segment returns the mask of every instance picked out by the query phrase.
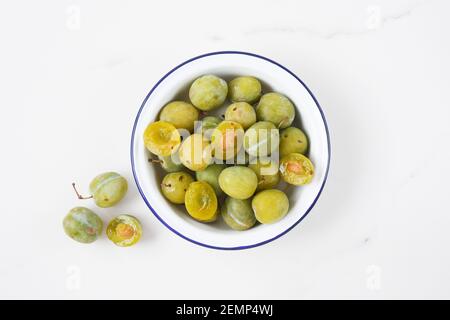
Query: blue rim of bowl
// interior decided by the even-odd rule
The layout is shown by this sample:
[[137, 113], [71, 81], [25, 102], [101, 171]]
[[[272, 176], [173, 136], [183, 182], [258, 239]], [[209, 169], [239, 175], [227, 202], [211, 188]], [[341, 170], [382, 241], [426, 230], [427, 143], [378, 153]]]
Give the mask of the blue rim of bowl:
[[[138, 112], [134, 123], [131, 138], [131, 142], [130, 151], [133, 176], [138, 189], [144, 201], [155, 216], [161, 223], [174, 233], [184, 239], [201, 246], [213, 249], [224, 250], [241, 250], [248, 249], [260, 246], [276, 240], [290, 231], [302, 221], [309, 213], [315, 205], [323, 190], [327, 180], [329, 171], [331, 155], [331, 146], [329, 130], [325, 116], [323, 111], [317, 100], [311, 91], [301, 79], [291, 71], [282, 65], [270, 59], [260, 55], [252, 53], [239, 51], [218, 51], [204, 54], [194, 57], [176, 66], [163, 76], [152, 88], [144, 99]], [[165, 222], [157, 213], [150, 204], [142, 190], [137, 177], [135, 168], [134, 151], [133, 145], [137, 124], [141, 113], [147, 101], [156, 88], [172, 73], [181, 67], [193, 61], [210, 56], [219, 55], [223, 54], [233, 54], [250, 56], [267, 61], [279, 67], [290, 74], [292, 76], [305, 88], [313, 99], [322, 117], [326, 132], [327, 140], [328, 157], [325, 175], [321, 186], [318, 193], [310, 206], [302, 216], [294, 224], [284, 231], [276, 236], [258, 243], [249, 245], [233, 247], [220, 247], [207, 244], [191, 239], [177, 231]]]

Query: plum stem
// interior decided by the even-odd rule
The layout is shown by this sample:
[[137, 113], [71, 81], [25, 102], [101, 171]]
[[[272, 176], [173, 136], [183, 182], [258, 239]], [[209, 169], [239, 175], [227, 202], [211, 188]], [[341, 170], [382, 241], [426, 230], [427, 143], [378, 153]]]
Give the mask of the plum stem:
[[83, 200], [89, 199], [93, 198], [93, 195], [91, 195], [87, 197], [81, 195], [76, 188], [76, 184], [74, 183], [72, 183], [72, 186], [78, 198], [78, 199]]
[[149, 159], [148, 161], [152, 163], [161, 163], [164, 161], [157, 159]]

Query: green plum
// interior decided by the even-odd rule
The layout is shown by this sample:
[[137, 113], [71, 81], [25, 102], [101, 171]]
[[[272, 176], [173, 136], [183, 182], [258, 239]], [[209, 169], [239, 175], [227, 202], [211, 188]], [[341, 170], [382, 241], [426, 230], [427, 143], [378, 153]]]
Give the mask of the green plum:
[[256, 109], [257, 118], [261, 121], [269, 121], [276, 125], [277, 127], [281, 129], [289, 127], [292, 123], [295, 117], [295, 110], [294, 106], [290, 100], [283, 95], [278, 93], [272, 92], [263, 95], [260, 100]]
[[245, 132], [244, 139], [244, 147], [248, 154], [252, 156], [265, 157], [271, 154], [278, 149], [279, 145], [279, 132], [275, 125], [271, 122], [267, 121], [259, 121], [253, 125]]
[[241, 124], [244, 130], [248, 128], [256, 122], [256, 113], [253, 107], [249, 104], [245, 102], [236, 102], [227, 107], [225, 114], [225, 120], [233, 121], [237, 122]]
[[109, 222], [106, 232], [108, 237], [112, 242], [118, 246], [123, 247], [127, 247], [131, 246], [135, 244], [140, 240], [142, 233], [142, 228], [140, 223], [138, 219], [133, 216], [129, 215], [120, 215], [115, 218]]
[[233, 79], [229, 83], [229, 93], [230, 99], [234, 102], [243, 102], [252, 103], [256, 101], [260, 97], [262, 88], [261, 89], [261, 84], [259, 80], [253, 77], [249, 76], [242, 76]]
[[220, 164], [210, 164], [205, 170], [199, 171], [196, 172], [196, 177], [197, 181], [204, 181], [208, 183], [213, 187], [215, 191], [217, 196], [219, 196], [223, 194], [223, 192], [220, 187], [218, 180], [218, 178], [220, 174], [226, 167], [226, 165]]
[[91, 243], [97, 240], [100, 235], [101, 235], [103, 227], [103, 222], [99, 216], [89, 209], [84, 207], [75, 207], [68, 212], [63, 221], [63, 225], [65, 233], [71, 238], [76, 241], [82, 243]]
[[181, 143], [181, 138], [180, 134], [177, 129], [174, 125], [168, 122], [164, 121], [157, 121], [148, 125], [144, 133], [144, 144], [149, 151], [154, 154], [158, 156], [169, 156], [176, 152]]
[[235, 230], [241, 231], [246, 230], [254, 226], [256, 222], [256, 219], [251, 206], [251, 202], [249, 199], [243, 200], [235, 199], [228, 196], [221, 209], [221, 213], [224, 220], [228, 226]]
[[303, 131], [295, 127], [290, 127], [281, 131], [280, 136], [280, 145], [279, 149], [280, 153], [280, 157], [288, 155], [292, 153], [298, 153], [303, 154], [307, 151], [308, 145], [308, 139]]
[[203, 118], [202, 118], [200, 122], [200, 125], [196, 128], [195, 132], [197, 133], [201, 133], [203, 135], [208, 139], [210, 139], [212, 134], [214, 130], [222, 121], [223, 120], [218, 117], [214, 116], [207, 116]]
[[196, 220], [202, 222], [211, 222], [216, 220], [218, 213], [218, 202], [216, 194], [214, 190], [207, 182], [203, 181], [197, 181], [190, 184], [185, 196], [185, 206], [190, 216]]
[[311, 161], [305, 156], [301, 154], [297, 153], [292, 153], [281, 158], [280, 163], [280, 169], [281, 175], [284, 181], [290, 184], [299, 186], [307, 184], [311, 182], [314, 176], [314, 167]]
[[233, 166], [225, 169], [220, 173], [219, 178], [219, 183], [220, 187], [227, 195], [236, 199], [244, 200], [250, 198], [254, 193], [257, 188], [258, 183], [258, 179], [254, 171], [247, 167], [243, 166]]
[[164, 196], [171, 202], [175, 204], [183, 204], [185, 199], [185, 195], [187, 190], [189, 186], [194, 180], [192, 176], [186, 172], [180, 171], [182, 172], [178, 172], [168, 173], [163, 179], [161, 185], [161, 189]]
[[214, 149], [214, 155], [216, 159], [225, 160], [231, 159], [235, 157], [238, 153], [242, 146], [242, 142], [244, 134], [244, 131], [242, 127], [238, 122], [232, 121], [222, 121], [214, 130], [211, 137], [211, 144]]
[[117, 173], [113, 172], [106, 172], [95, 177], [90, 184], [90, 192], [97, 206], [104, 208], [113, 206], [123, 199], [128, 189], [127, 180], [123, 177]]
[[198, 120], [199, 116], [199, 112], [194, 106], [189, 103], [181, 101], [173, 101], [163, 107], [160, 114], [159, 119], [166, 122], [173, 124], [177, 129], [185, 129], [192, 133], [194, 129], [194, 123]]
[[179, 152], [179, 156], [181, 161], [184, 166], [193, 171], [200, 171], [205, 169], [213, 161], [212, 154], [212, 148], [210, 143], [207, 138], [202, 135], [198, 133], [194, 133], [184, 140], [180, 148]]
[[258, 186], [257, 191], [274, 188], [279, 183], [280, 179], [278, 164], [272, 161], [264, 162], [259, 160], [254, 163], [249, 164], [248, 167], [254, 171], [258, 178]]
[[278, 221], [282, 219], [287, 213], [289, 209], [289, 202], [288, 198], [285, 193], [279, 190], [275, 189], [270, 189], [268, 190], [264, 190], [256, 194], [252, 201], [252, 207], [255, 214], [256, 218], [260, 223], [267, 224], [273, 223]]
[[165, 157], [158, 156], [158, 160], [154, 160], [153, 162], [160, 163], [161, 167], [167, 172], [174, 172], [181, 171], [185, 168], [180, 161], [178, 153], [174, 153], [173, 155]]
[[216, 128], [222, 120], [218, 117], [214, 116], [207, 116], [201, 119], [201, 128], [204, 132], [207, 130]]
[[216, 108], [223, 104], [227, 96], [228, 91], [228, 87], [226, 82], [222, 79], [214, 75], [204, 75], [195, 80], [192, 84], [189, 91], [189, 96], [191, 101], [193, 105], [199, 109], [204, 111], [208, 111]]

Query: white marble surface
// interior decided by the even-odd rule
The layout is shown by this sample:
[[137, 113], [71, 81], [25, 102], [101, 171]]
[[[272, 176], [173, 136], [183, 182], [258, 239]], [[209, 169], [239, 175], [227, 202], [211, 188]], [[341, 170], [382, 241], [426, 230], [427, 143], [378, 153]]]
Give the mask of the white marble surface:
[[[450, 298], [450, 222], [449, 191], [450, 85], [449, 2], [444, 0], [408, 1], [345, 0], [341, 1], [193, 1], [145, 1], [77, 0], [33, 1], [2, 1], [0, 13], [0, 58], [1, 104], [0, 133], [2, 148], [2, 210], [0, 270], [0, 298], [394, 298]], [[233, 252], [214, 251], [194, 245], [172, 234], [150, 214], [132, 182], [128, 152], [131, 128], [139, 105], [153, 84], [169, 69], [186, 59], [199, 54], [219, 50], [242, 50], [261, 54], [280, 62], [298, 74], [311, 88], [324, 108], [331, 130], [333, 153], [330, 177], [321, 199], [308, 217], [295, 229], [277, 241], [252, 250]], [[90, 246], [79, 245], [64, 236], [60, 221], [70, 208], [79, 204], [69, 185], [74, 180], [85, 187], [93, 175], [106, 170], [118, 170], [130, 180], [130, 191], [123, 203], [111, 210], [97, 210], [106, 220], [118, 213], [130, 212], [143, 220], [145, 235], [140, 245], [125, 250], [115, 247], [105, 238]]]

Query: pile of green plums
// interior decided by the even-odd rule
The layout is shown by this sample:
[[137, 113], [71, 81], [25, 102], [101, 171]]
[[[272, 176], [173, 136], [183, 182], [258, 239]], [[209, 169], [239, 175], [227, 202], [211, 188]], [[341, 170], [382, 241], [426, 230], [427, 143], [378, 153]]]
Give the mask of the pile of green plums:
[[[227, 225], [236, 230], [247, 230], [257, 223], [268, 224], [275, 223], [284, 217], [289, 211], [289, 199], [281, 189], [280, 180], [290, 185], [301, 186], [310, 183], [314, 176], [314, 166], [306, 155], [308, 151], [308, 138], [302, 130], [292, 125], [295, 117], [295, 108], [290, 99], [278, 92], [268, 92], [263, 94], [261, 82], [253, 76], [239, 76], [228, 82], [215, 75], [203, 75], [192, 82], [189, 89], [189, 101], [172, 101], [163, 106], [156, 121], [149, 124], [143, 135], [144, 145], [151, 154], [150, 163], [159, 163], [166, 173], [160, 184], [162, 194], [170, 202], [177, 205], [184, 205], [188, 214], [197, 221], [208, 223], [216, 220], [220, 213]], [[223, 106], [227, 106], [222, 118], [213, 112]]]
[[[81, 243], [91, 243], [97, 240], [102, 233], [103, 229], [103, 221], [99, 216], [91, 210], [85, 207], [75, 207], [68, 212], [63, 221], [64, 232], [72, 239]], [[74, 184], [72, 184], [79, 199], [93, 199], [95, 203], [98, 207], [105, 208], [112, 207], [121, 201], [124, 197], [128, 189], [127, 180], [116, 172], [106, 172], [95, 177], [90, 184], [90, 188], [91, 195], [87, 197], [81, 196], [76, 189]], [[134, 245], [139, 241], [142, 233], [142, 228], [138, 219], [130, 215], [123, 214], [116, 217], [109, 222], [106, 231], [107, 237], [118, 246], [122, 247], [126, 247]]]

